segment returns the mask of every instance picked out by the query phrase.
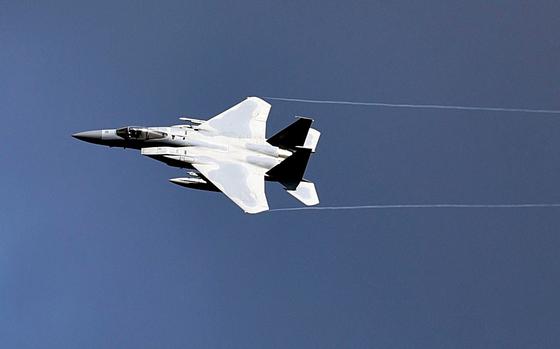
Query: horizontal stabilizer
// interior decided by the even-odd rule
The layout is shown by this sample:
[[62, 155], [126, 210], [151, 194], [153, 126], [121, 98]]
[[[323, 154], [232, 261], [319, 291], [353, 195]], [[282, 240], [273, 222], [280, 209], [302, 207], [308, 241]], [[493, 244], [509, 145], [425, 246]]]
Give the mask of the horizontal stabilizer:
[[310, 206], [317, 205], [319, 202], [319, 200], [314, 183], [310, 182], [302, 181], [295, 190], [287, 190], [288, 193], [293, 196], [305, 205]]
[[311, 149], [298, 147], [294, 153], [279, 164], [271, 169], [267, 172], [268, 180], [279, 182], [284, 185], [287, 190], [295, 190], [303, 178], [308, 161], [311, 153]]
[[312, 119], [302, 117], [298, 117], [298, 120], [293, 123], [276, 134], [268, 139], [267, 142], [272, 145], [285, 149], [294, 149], [297, 147], [304, 146], [308, 132], [313, 121]]

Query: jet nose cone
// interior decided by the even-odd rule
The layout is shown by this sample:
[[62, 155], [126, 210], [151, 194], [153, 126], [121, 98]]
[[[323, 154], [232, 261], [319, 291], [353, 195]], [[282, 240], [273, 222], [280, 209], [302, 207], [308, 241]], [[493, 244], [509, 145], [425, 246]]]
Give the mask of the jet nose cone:
[[95, 130], [93, 131], [89, 131], [79, 132], [72, 135], [75, 138], [84, 141], [94, 143], [101, 141], [102, 137], [102, 131], [100, 130]]

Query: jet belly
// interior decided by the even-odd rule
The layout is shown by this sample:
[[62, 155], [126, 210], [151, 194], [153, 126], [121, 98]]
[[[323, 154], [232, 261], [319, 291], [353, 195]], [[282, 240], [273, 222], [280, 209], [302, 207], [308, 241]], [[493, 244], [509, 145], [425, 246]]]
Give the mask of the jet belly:
[[292, 153], [288, 150], [280, 149], [279, 147], [273, 146], [265, 142], [256, 143], [252, 142], [248, 142], [245, 146], [246, 149], [261, 154], [268, 155], [275, 158], [279, 157], [281, 158], [285, 158], [289, 157]]
[[272, 146], [264, 141], [260, 141], [251, 139], [243, 139], [221, 136], [209, 136], [198, 133], [191, 133], [186, 141], [189, 145], [186, 150], [186, 154], [192, 157], [194, 161], [204, 163], [206, 159], [227, 159], [230, 161], [236, 161], [253, 165], [268, 170], [277, 165], [291, 154], [291, 152]]

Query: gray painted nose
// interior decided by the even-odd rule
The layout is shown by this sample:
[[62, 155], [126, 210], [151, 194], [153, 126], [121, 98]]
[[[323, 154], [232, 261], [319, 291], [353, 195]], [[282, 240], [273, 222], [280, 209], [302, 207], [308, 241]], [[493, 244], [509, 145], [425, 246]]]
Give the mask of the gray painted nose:
[[100, 130], [95, 130], [93, 131], [89, 131], [79, 132], [72, 135], [72, 137], [73, 137], [80, 140], [88, 142], [97, 142], [101, 141], [102, 137], [102, 131]]

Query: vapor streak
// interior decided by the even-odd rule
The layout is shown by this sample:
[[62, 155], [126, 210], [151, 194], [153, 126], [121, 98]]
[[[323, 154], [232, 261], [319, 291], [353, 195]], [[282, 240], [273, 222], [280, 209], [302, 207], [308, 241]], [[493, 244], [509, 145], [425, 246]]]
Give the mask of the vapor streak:
[[360, 102], [331, 100], [319, 100], [294, 98], [274, 97], [262, 97], [266, 99], [282, 101], [323, 104], [334, 104], [349, 105], [374, 106], [396, 108], [435, 109], [455, 110], [472, 111], [512, 112], [527, 113], [556, 114], [560, 114], [560, 110], [537, 109], [519, 108], [486, 107], [482, 106], [469, 106], [447, 105], [425, 104], [403, 104], [374, 102]]
[[503, 208], [501, 209], [510, 208], [515, 208], [519, 209], [526, 208], [551, 208], [560, 207], [560, 203], [541, 203], [497, 204], [464, 204], [442, 203], [440, 204], [388, 204], [368, 205], [346, 206], [326, 206], [304, 207], [278, 208], [269, 210], [270, 211], [289, 211], [312, 210], [352, 210], [375, 209], [405, 209], [422, 208], [426, 209], [435, 208], [475, 208], [490, 209]]

